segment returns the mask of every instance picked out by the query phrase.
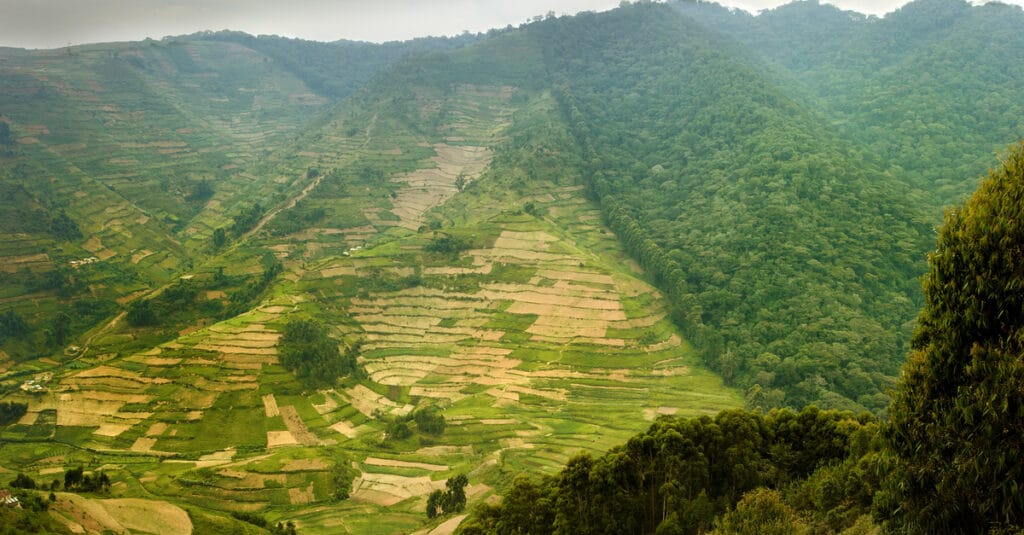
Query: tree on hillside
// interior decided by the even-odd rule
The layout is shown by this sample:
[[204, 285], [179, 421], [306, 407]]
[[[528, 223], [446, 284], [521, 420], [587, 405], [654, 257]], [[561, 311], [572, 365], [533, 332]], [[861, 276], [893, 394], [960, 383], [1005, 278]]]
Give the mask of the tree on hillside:
[[424, 433], [435, 435], [439, 435], [443, 433], [446, 427], [446, 420], [440, 409], [434, 405], [429, 405], [415, 411], [413, 417], [417, 425], [417, 429]]
[[1024, 494], [1018, 490], [1024, 479], [1024, 398], [1020, 389], [1024, 381], [1024, 158], [1024, 145], [1017, 145], [1005, 158], [1002, 168], [994, 170], [962, 208], [950, 210], [941, 229], [936, 250], [929, 257], [930, 270], [924, 279], [925, 306], [920, 314], [912, 348], [890, 410], [891, 421], [884, 432], [893, 469], [885, 491], [874, 499], [881, 516], [889, 520], [894, 529], [914, 533], [971, 533], [996, 529], [1015, 531], [1024, 526]]
[[359, 371], [356, 362], [356, 356], [359, 350], [359, 344], [349, 347], [343, 354], [339, 349], [338, 342], [330, 337], [326, 327], [314, 320], [304, 319], [296, 319], [286, 325], [278, 346], [282, 366], [293, 372], [303, 385], [309, 388], [325, 387], [333, 385], [337, 378], [351, 374], [358, 375]]
[[10, 127], [8, 123], [0, 120], [0, 146], [13, 146], [14, 142], [14, 139], [11, 133]]
[[441, 514], [447, 514], [455, 512], [462, 512], [465, 508], [467, 500], [465, 489], [468, 483], [468, 478], [463, 474], [459, 474], [446, 481], [446, 490], [436, 490], [429, 495], [427, 500], [426, 511], [428, 517], [433, 518]]

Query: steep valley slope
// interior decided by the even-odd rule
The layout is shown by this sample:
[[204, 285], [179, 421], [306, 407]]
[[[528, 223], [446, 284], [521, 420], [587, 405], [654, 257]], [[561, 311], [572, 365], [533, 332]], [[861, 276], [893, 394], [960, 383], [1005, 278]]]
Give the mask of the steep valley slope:
[[[556, 472], [578, 451], [603, 452], [666, 416], [711, 414], [733, 407], [817, 406], [883, 413], [920, 305], [919, 277], [943, 207], [972, 185], [948, 177], [977, 175], [1024, 124], [992, 110], [1021, 100], [1024, 77], [1017, 66], [997, 73], [973, 65], [990, 56], [980, 44], [959, 52], [941, 34], [953, 24], [961, 36], [989, 26], [1014, 39], [991, 14], [1018, 21], [1022, 15], [945, 0], [919, 0], [891, 17], [864, 20], [815, 3], [800, 3], [753, 17], [703, 3], [644, 4], [545, 20], [485, 35], [399, 44], [318, 43], [226, 33], [42, 51], [0, 50], [0, 383], [4, 400], [28, 403], [26, 414], [0, 429], [0, 478], [49, 481], [78, 466], [111, 477], [109, 496], [59, 492], [52, 513], [73, 530], [126, 528], [146, 507], [168, 524], [186, 513], [197, 532], [260, 531], [249, 519], [295, 523], [301, 533], [451, 532], [462, 517], [427, 519], [426, 497], [458, 473], [469, 475], [469, 506], [497, 498], [521, 471]], [[298, 376], [286, 366], [284, 332], [313, 319], [358, 371], [342, 378]], [[998, 82], [987, 99], [959, 99], [928, 51]], [[897, 41], [879, 57], [855, 48], [862, 31]], [[445, 418], [441, 433], [416, 417], [438, 410]], [[831, 25], [826, 39], [807, 21], [819, 16]], [[784, 52], [799, 47], [804, 64]]]

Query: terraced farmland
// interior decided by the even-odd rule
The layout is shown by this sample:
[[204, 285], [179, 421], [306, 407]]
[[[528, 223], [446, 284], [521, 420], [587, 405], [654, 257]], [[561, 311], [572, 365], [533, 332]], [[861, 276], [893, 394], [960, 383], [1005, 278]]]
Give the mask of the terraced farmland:
[[[146, 73], [138, 78], [184, 100], [195, 87], [226, 95], [192, 108], [210, 116], [202, 135], [173, 129], [129, 142], [127, 130], [82, 146], [51, 147], [43, 130], [15, 123], [19, 132], [35, 131], [39, 153], [75, 161], [102, 147], [104, 165], [125, 165], [134, 174], [83, 179], [66, 192], [73, 212], [87, 222], [77, 256], [96, 258], [80, 269], [127, 265], [159, 283], [122, 285], [111, 291], [129, 309], [90, 331], [85, 346], [57, 361], [17, 369], [22, 381], [34, 373], [47, 392], [15, 396], [29, 402], [29, 413], [3, 432], [0, 467], [46, 481], [79, 464], [109, 474], [118, 497], [147, 496], [154, 510], [169, 506], [185, 509], [192, 519], [243, 512], [263, 515], [269, 522], [294, 521], [302, 533], [451, 532], [463, 516], [426, 522], [425, 497], [459, 472], [469, 475], [469, 503], [492, 499], [522, 470], [553, 471], [578, 451], [602, 451], [644, 428], [659, 415], [711, 413], [741, 404], [740, 397], [701, 367], [670, 321], [660, 295], [625, 255], [574, 177], [520, 166], [514, 151], [527, 139], [567, 135], [564, 126], [550, 120], [555, 106], [552, 96], [499, 83], [411, 88], [416, 109], [401, 109], [384, 102], [346, 101], [318, 119], [313, 129], [286, 140], [295, 123], [257, 119], [264, 106], [311, 108], [322, 104], [298, 86], [223, 88], [201, 68], [211, 54], [226, 54], [242, 63], [256, 61], [251, 51], [203, 43], [129, 53], [163, 70], [192, 62], [198, 67], [173, 83]], [[290, 321], [320, 319], [343, 350], [355, 350], [364, 376], [348, 377], [322, 390], [307, 389], [278, 360], [281, 337]], [[215, 193], [200, 205], [174, 215], [160, 198], [133, 200], [144, 190], [139, 177], [187, 171], [214, 154], [223, 159]], [[157, 302], [164, 293], [186, 294], [196, 315], [157, 326], [129, 322], [130, 302]], [[266, 210], [252, 227], [218, 248], [209, 245], [215, 230], [229, 227], [238, 206], [259, 201]], [[54, 266], [54, 255], [24, 253], [24, 244], [45, 239], [11, 234], [11, 256], [41, 272]], [[440, 435], [422, 431], [413, 417], [429, 406], [439, 408], [447, 424]], [[105, 106], [106, 95], [83, 76], [69, 95]], [[96, 517], [108, 506], [76, 504]], [[7, 296], [26, 306], [36, 298], [24, 293]], [[393, 431], [396, 421], [414, 429], [406, 436]], [[117, 518], [96, 525], [131, 527]], [[201, 144], [227, 129], [232, 137]]]

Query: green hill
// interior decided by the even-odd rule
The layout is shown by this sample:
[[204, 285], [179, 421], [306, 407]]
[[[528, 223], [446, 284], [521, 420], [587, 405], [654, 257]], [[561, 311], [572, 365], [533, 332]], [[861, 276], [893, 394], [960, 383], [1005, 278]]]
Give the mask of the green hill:
[[[1021, 81], [1016, 67], [1000, 70], [998, 58], [1020, 38], [1010, 30], [1021, 11], [928, 0], [881, 19], [855, 16], [818, 4], [793, 4], [755, 17], [704, 4], [645, 4], [546, 20], [482, 35], [387, 44], [319, 43], [225, 32], [36, 52], [0, 51], [0, 241], [0, 386], [6, 398], [29, 406], [0, 432], [0, 468], [45, 482], [78, 466], [110, 476], [112, 498], [148, 498], [143, 508], [168, 519], [187, 514], [197, 530], [294, 522], [301, 533], [414, 532], [455, 520], [424, 515], [429, 494], [466, 473], [470, 506], [506, 493], [519, 471], [556, 472], [579, 451], [599, 455], [668, 415], [699, 418], [744, 405], [754, 411], [807, 405], [884, 414], [922, 302], [918, 279], [943, 206], [968, 190], [991, 152], [1014, 139]], [[763, 478], [724, 490], [711, 510], [719, 514]], [[747, 414], [769, 445], [777, 421]], [[828, 413], [845, 433], [872, 420]], [[955, 46], [984, 30], [1006, 42]], [[818, 452], [806, 458], [830, 464], [844, 455]], [[763, 470], [793, 469], [765, 456]], [[893, 43], [875, 54], [864, 41]], [[70, 494], [57, 513], [78, 507]]]

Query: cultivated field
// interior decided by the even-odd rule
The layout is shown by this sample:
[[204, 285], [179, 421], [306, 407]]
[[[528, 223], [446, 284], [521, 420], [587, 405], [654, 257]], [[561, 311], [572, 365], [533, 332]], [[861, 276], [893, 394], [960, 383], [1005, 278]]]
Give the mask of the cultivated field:
[[[527, 194], [516, 192], [512, 173], [492, 170], [516, 113], [538, 113], [554, 105], [548, 95], [523, 95], [515, 105], [512, 87], [458, 85], [451, 94], [417, 91], [418, 114], [446, 113], [434, 136], [412, 131], [388, 109], [341, 109], [290, 158], [271, 158], [262, 171], [278, 178], [261, 186], [242, 166], [230, 178], [248, 184], [233, 194], [217, 193], [183, 231], [183, 250], [206, 247], [213, 230], [227, 225], [225, 207], [261, 187], [278, 194], [280, 211], [260, 222], [262, 229], [210, 256], [192, 272], [259, 279], [266, 255], [282, 263], [282, 272], [253, 299], [254, 307], [228, 318], [209, 316], [169, 332], [131, 328], [120, 320], [94, 332], [87, 349], [50, 366], [55, 374], [42, 395], [18, 394], [29, 403], [29, 413], [4, 431], [0, 467], [47, 481], [78, 465], [104, 470], [115, 483], [111, 501], [61, 495], [60, 515], [84, 530], [135, 530], [142, 515], [152, 514], [161, 527], [177, 521], [181, 512], [256, 513], [271, 521], [294, 521], [301, 533], [452, 533], [463, 516], [426, 522], [425, 497], [456, 473], [468, 474], [470, 505], [495, 497], [521, 470], [553, 471], [578, 451], [600, 452], [643, 429], [658, 415], [712, 413], [742, 401], [702, 367], [671, 324], [658, 292], [632, 266], [573, 177], [531, 177]], [[288, 321], [310, 317], [320, 319], [343, 351], [356, 346], [365, 378], [345, 378], [330, 388], [307, 390], [278, 361], [278, 343]], [[133, 204], [115, 199], [96, 208], [95, 227], [81, 246], [99, 261], [175, 269], [163, 247], [128, 237], [141, 216]], [[192, 142], [164, 133], [103, 157], [127, 165], [157, 155], [194, 159], [199, 152]], [[441, 435], [424, 434], [413, 422], [409, 438], [389, 435], [390, 423], [408, 418], [429, 404], [439, 407], [448, 425]], [[230, 305], [236, 287], [203, 287], [203, 301]], [[294, 231], [279, 221], [318, 209], [320, 217]], [[41, 271], [54, 263], [51, 257], [23, 255], [23, 263]], [[464, 244], [455, 251], [431, 251], [432, 246], [447, 237]], [[224, 128], [233, 115], [218, 115], [210, 128]], [[252, 130], [251, 151], [268, 141]], [[199, 46], [183, 49], [201, 59], [209, 51]], [[224, 165], [243, 165], [248, 148]], [[67, 155], [90, 147], [66, 147]]]

